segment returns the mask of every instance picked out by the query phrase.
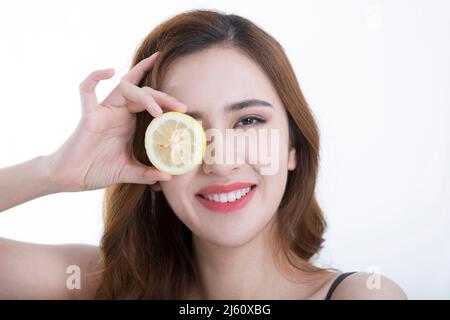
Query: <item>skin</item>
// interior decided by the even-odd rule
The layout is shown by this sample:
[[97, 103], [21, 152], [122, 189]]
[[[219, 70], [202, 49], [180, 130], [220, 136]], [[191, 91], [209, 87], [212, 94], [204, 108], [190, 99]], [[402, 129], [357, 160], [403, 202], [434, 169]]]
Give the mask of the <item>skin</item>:
[[[101, 104], [97, 103], [94, 91], [98, 81], [112, 77], [109, 71], [95, 71], [80, 86], [83, 117], [77, 130], [65, 144], [52, 155], [5, 171], [13, 178], [27, 171], [27, 179], [33, 178], [47, 190], [40, 195], [61, 191], [83, 191], [101, 188], [116, 182], [145, 183], [164, 193], [176, 215], [193, 231], [193, 243], [202, 276], [202, 287], [194, 288], [187, 298], [210, 299], [323, 299], [337, 273], [325, 272], [316, 277], [293, 270], [286, 263], [276, 266], [270, 252], [270, 243], [275, 240], [269, 230], [284, 190], [288, 171], [296, 168], [294, 148], [289, 150], [286, 111], [269, 80], [253, 61], [236, 49], [215, 47], [176, 60], [172, 63], [163, 83], [162, 92], [147, 88], [139, 88], [135, 86], [152, 66], [155, 58], [150, 57], [133, 68]], [[274, 175], [262, 176], [260, 164], [203, 164], [185, 175], [169, 177], [153, 169], [149, 170], [128, 158], [126, 151], [127, 138], [134, 129], [132, 113], [147, 110], [154, 116], [158, 106], [167, 111], [204, 112], [202, 123], [205, 129], [216, 128], [222, 131], [233, 127], [245, 116], [256, 115], [268, 121], [259, 127], [279, 128], [280, 134], [279, 160], [280, 170]], [[0, 238], [0, 298], [57, 299], [88, 299], [94, 296], [100, 279], [92, 274], [99, 270], [100, 251], [98, 247], [86, 245], [41, 245]], [[254, 199], [239, 212], [229, 215], [212, 213], [200, 205], [194, 196], [200, 188], [213, 183], [227, 184], [235, 181], [249, 181], [258, 184]], [[369, 290], [366, 285], [369, 274], [359, 273], [346, 278], [334, 292], [333, 299], [405, 299], [405, 294], [392, 280], [381, 276], [381, 289]], [[274, 108], [257, 106], [229, 114], [224, 114], [223, 105], [247, 98], [257, 98], [270, 102]], [[78, 265], [82, 271], [81, 290], [68, 290], [66, 286], [68, 265]], [[104, 150], [111, 140], [115, 141], [121, 154], [108, 153]], [[12, 203], [5, 203], [3, 207], [7, 208], [32, 199], [31, 195]], [[65, 166], [66, 160], [76, 155], [81, 158]], [[84, 166], [90, 167], [88, 171], [82, 170]], [[117, 164], [118, 156], [122, 162]]]

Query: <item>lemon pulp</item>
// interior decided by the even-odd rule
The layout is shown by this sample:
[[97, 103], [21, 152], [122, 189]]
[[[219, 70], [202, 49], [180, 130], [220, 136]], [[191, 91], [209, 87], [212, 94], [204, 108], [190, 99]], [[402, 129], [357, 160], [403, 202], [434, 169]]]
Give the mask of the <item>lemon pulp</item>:
[[148, 126], [145, 133], [145, 147], [147, 155], [151, 163], [159, 170], [174, 175], [180, 175], [189, 172], [202, 162], [206, 146], [206, 139], [204, 131], [201, 125], [193, 118], [185, 114], [178, 112], [166, 112], [153, 119]]

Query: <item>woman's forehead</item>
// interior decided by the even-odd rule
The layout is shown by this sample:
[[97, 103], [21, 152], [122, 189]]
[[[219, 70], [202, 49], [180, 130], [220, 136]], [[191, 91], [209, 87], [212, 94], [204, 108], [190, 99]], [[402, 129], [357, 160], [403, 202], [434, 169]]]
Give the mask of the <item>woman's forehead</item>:
[[217, 47], [203, 50], [189, 55], [178, 58], [170, 64], [163, 80], [161, 90], [178, 99], [187, 105], [196, 105], [196, 108], [213, 108], [215, 104], [220, 106], [247, 99], [262, 99], [273, 103], [276, 98], [276, 93], [269, 79], [257, 64], [244, 54], [235, 49]]

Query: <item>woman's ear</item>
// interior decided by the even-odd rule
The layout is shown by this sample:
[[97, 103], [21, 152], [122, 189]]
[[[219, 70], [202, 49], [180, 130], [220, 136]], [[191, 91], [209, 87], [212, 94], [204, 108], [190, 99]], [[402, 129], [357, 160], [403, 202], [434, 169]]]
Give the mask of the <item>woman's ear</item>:
[[155, 192], [157, 192], [161, 191], [161, 187], [159, 183], [160, 182], [157, 182], [151, 185], [150, 184], [150, 188]]
[[296, 169], [297, 165], [296, 149], [293, 147], [291, 147], [289, 151], [288, 162], [288, 170], [292, 171]]

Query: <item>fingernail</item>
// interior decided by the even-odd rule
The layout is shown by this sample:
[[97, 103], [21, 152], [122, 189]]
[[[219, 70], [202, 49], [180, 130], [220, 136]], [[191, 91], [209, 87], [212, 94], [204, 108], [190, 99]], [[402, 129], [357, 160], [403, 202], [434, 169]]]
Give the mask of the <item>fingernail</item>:
[[184, 104], [180, 102], [177, 103], [179, 104], [177, 104], [179, 108], [183, 110], [183, 111], [187, 111], [187, 106]]
[[[153, 107], [153, 105], [149, 107], [153, 112], [155, 116], [158, 116], [162, 114], [163, 112], [163, 111], [159, 106], [155, 105]], [[153, 115], [152, 112], [151, 114]]]
[[172, 179], [172, 176], [170, 175], [164, 175], [161, 180], [168, 181]]

